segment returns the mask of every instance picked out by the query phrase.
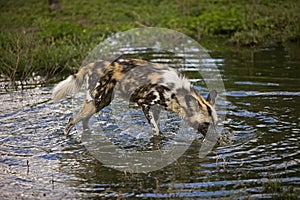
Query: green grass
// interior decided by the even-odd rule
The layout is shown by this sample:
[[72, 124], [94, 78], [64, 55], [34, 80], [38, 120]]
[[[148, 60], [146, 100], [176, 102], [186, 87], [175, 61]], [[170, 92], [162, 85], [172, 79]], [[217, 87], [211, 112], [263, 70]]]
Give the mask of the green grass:
[[0, 26], [1, 30], [0, 41], [1, 49], [0, 74], [7, 76], [12, 80], [25, 80], [34, 72], [50, 78], [58, 74], [75, 72], [87, 54], [100, 42], [113, 33], [141, 27], [163, 27], [173, 29], [186, 34], [197, 40], [205, 38], [216, 37], [225, 42], [241, 46], [275, 44], [287, 41], [300, 41], [300, 28], [299, 1], [289, 0], [254, 0], [250, 1], [230, 0], [151, 0], [147, 1], [135, 0], [130, 1], [118, 0], [75, 0], [71, 1], [61, 0], [62, 10], [54, 11], [48, 8], [47, 1], [33, 0], [7, 0], [0, 2]]

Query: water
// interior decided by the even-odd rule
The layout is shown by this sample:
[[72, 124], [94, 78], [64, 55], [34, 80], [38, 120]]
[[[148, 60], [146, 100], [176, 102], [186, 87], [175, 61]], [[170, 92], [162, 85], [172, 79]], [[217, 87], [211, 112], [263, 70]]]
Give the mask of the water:
[[[220, 102], [218, 113], [222, 115], [226, 113], [222, 134], [229, 139], [216, 145], [210, 153], [203, 159], [198, 158], [199, 142], [195, 141], [179, 159], [168, 166], [159, 170], [147, 173], [134, 174], [122, 172], [105, 166], [91, 155], [80, 140], [80, 127], [72, 131], [71, 136], [66, 136], [61, 133], [68, 119], [80, 107], [72, 105], [80, 104], [81, 100], [80, 95], [76, 96], [74, 100], [66, 99], [59, 104], [55, 104], [50, 101], [52, 86], [28, 85], [25, 90], [16, 90], [8, 92], [2, 87], [8, 83], [3, 79], [1, 82], [0, 128], [1, 132], [0, 139], [0, 199], [26, 199], [97, 198], [101, 197], [114, 198], [118, 197], [129, 198], [188, 198], [245, 199], [300, 198], [300, 147], [299, 143], [300, 135], [300, 56], [300, 45], [290, 44], [286, 47], [266, 48], [258, 50], [247, 50], [243, 49], [237, 52], [218, 50], [211, 53], [213, 58], [207, 62], [217, 64], [224, 81], [226, 92], [221, 95], [226, 96], [226, 100]], [[145, 148], [150, 140], [146, 134], [135, 137], [123, 134], [119, 135], [111, 134], [105, 118], [106, 112], [93, 118], [95, 124], [99, 120], [104, 124], [114, 143], [125, 146], [129, 149]], [[201, 78], [194, 75], [193, 70], [181, 69], [195, 85], [197, 89], [204, 89], [205, 85]], [[137, 116], [136, 120], [137, 124], [145, 124], [138, 111], [133, 109], [130, 114]], [[221, 110], [225, 104], [227, 110]], [[173, 135], [167, 132], [168, 137]], [[166, 58], [160, 60], [166, 62]]]

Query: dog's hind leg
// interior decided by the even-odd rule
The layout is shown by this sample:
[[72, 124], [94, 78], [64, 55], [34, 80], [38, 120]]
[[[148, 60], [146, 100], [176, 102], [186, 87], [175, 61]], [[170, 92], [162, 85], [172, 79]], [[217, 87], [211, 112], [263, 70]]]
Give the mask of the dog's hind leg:
[[65, 134], [68, 134], [72, 128], [73, 128], [75, 124], [81, 121], [82, 121], [83, 125], [83, 128], [86, 129], [88, 128], [88, 122], [90, 117], [95, 113], [96, 113], [96, 109], [95, 105], [93, 101], [88, 101], [85, 99], [84, 103], [80, 111], [74, 116], [70, 118], [68, 123], [64, 131]]
[[82, 121], [83, 129], [89, 129], [88, 125], [90, 117], [94, 114], [98, 112], [103, 108], [110, 104], [112, 97], [113, 93], [113, 89], [111, 89], [104, 92], [103, 91], [103, 95], [97, 96], [94, 100], [93, 96], [92, 98], [88, 92], [86, 97], [90, 97], [85, 99], [84, 103], [80, 111], [75, 116], [70, 118], [69, 122], [66, 127], [64, 133], [68, 134], [75, 124], [81, 121]]

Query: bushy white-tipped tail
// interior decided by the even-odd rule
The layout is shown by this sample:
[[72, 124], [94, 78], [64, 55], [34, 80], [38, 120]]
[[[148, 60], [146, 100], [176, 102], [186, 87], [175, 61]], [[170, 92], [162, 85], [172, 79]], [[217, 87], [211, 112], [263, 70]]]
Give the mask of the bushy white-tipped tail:
[[[67, 79], [62, 81], [55, 86], [52, 93], [52, 98], [54, 102], [57, 102], [62, 99], [68, 95], [74, 94], [79, 91], [82, 85], [89, 66], [90, 66], [89, 64], [88, 66], [82, 67], [77, 74], [72, 75], [67, 78]], [[92, 66], [93, 63], [90, 65]]]
[[81, 87], [82, 83], [83, 82], [77, 79], [79, 78], [76, 78], [76, 75], [70, 75], [68, 78], [62, 81], [55, 86], [52, 93], [52, 97], [54, 102], [57, 102], [62, 99], [68, 95], [70, 95], [75, 93], [79, 91]]

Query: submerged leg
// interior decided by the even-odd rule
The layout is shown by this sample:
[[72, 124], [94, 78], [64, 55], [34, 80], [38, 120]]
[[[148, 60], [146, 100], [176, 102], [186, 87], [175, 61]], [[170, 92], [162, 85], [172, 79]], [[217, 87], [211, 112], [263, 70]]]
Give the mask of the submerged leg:
[[147, 119], [155, 135], [159, 135], [159, 130], [158, 121], [160, 112], [160, 108], [157, 106], [152, 107], [148, 105], [144, 104], [141, 105], [141, 106], [145, 116]]

